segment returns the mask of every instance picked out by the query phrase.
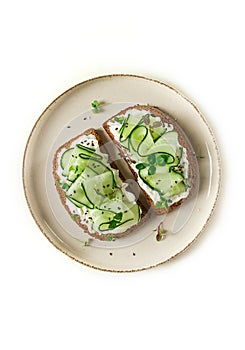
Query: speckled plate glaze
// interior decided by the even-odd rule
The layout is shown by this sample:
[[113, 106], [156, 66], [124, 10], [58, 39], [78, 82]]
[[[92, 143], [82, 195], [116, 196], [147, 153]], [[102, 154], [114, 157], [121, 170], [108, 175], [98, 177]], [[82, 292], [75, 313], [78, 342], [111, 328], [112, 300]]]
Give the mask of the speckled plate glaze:
[[[202, 114], [194, 104], [175, 89], [162, 82], [139, 76], [129, 75], [109, 75], [95, 78], [81, 83], [68, 90], [51, 103], [38, 119], [28, 139], [23, 162], [23, 181], [26, 198], [31, 212], [38, 226], [53, 245], [72, 258], [85, 265], [102, 270], [118, 272], [137, 271], [156, 266], [167, 261], [186, 249], [204, 229], [214, 209], [220, 186], [220, 160], [216, 142], [213, 133]], [[89, 128], [100, 128], [104, 121], [124, 108], [136, 104], [148, 104], [156, 106], [173, 116], [183, 129], [190, 140], [198, 158], [200, 177], [199, 189], [194, 197], [167, 215], [159, 216], [152, 214], [150, 220], [126, 237], [111, 242], [95, 240], [90, 240], [88, 245], [83, 245], [89, 236], [72, 220], [62, 205], [56, 191], [52, 174], [52, 160], [56, 149], [65, 142]], [[91, 110], [91, 102], [95, 99], [104, 102], [98, 114], [93, 114]], [[159, 228], [163, 233], [159, 239]]]

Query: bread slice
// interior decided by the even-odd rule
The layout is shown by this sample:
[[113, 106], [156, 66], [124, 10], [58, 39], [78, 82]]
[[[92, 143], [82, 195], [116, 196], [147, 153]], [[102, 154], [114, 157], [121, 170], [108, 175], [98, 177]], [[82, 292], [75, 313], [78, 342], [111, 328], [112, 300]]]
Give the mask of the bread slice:
[[109, 164], [108, 155], [102, 152], [100, 148], [103, 144], [101, 139], [95, 129], [89, 129], [63, 144], [56, 152], [53, 161], [53, 174], [55, 181], [55, 185], [62, 203], [69, 214], [73, 219], [86, 233], [95, 238], [102, 240], [113, 240], [127, 235], [143, 222], [142, 220], [146, 214], [146, 210], [132, 192], [128, 191], [126, 182], [124, 183], [119, 173], [113, 164]]
[[198, 168], [195, 154], [189, 141], [183, 131], [174, 119], [156, 107], [145, 105], [137, 105], [127, 108], [121, 111], [112, 117], [102, 125], [109, 136], [117, 145], [122, 156], [127, 162], [135, 178], [153, 210], [158, 214], [163, 214], [171, 210], [185, 201], [193, 194], [198, 183]]

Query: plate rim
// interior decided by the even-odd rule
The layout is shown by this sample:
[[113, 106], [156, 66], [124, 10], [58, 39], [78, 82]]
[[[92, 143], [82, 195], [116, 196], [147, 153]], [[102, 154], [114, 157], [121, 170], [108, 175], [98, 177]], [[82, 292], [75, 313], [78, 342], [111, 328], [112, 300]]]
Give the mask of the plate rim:
[[[206, 119], [202, 113], [192, 100], [174, 87], [164, 82], [157, 79], [135, 74], [128, 74], [117, 73], [113, 74], [103, 75], [87, 79], [72, 86], [57, 96], [43, 111], [34, 123], [27, 140], [24, 150], [22, 165], [22, 183], [26, 202], [32, 217], [40, 230], [43, 234], [54, 247], [73, 260], [85, 266], [98, 270], [107, 272], [122, 273], [137, 272], [151, 269], [166, 263], [183, 253], [197, 240], [208, 224], [212, 216], [217, 203], [221, 188], [221, 182], [222, 172], [220, 151], [214, 134]], [[45, 114], [50, 108], [54, 104], [63, 96], [77, 87], [100, 79], [111, 78], [115, 78], [117, 77], [124, 77], [135, 78], [153, 82], [164, 86], [172, 90], [182, 98], [192, 105], [207, 127], [213, 141], [217, 158], [217, 164], [218, 168], [217, 175], [218, 175], [217, 190], [213, 205], [207, 218], [201, 230], [197, 234], [192, 241], [181, 250], [166, 260], [160, 262], [149, 266], [133, 269], [121, 270], [104, 268], [90, 264], [80, 260], [68, 252], [63, 249], [54, 241], [51, 238], [45, 231], [36, 216], [28, 198], [28, 191], [25, 179], [25, 173], [27, 152], [34, 132]]]

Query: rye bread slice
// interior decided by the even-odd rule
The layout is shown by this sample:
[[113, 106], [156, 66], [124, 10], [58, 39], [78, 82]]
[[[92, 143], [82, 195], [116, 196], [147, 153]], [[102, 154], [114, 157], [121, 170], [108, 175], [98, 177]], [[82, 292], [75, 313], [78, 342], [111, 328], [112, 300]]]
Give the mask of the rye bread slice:
[[[55, 185], [61, 201], [64, 207], [70, 216], [74, 214], [71, 210], [67, 203], [69, 201], [66, 197], [66, 191], [60, 186], [60, 182], [65, 179], [59, 174], [60, 167], [60, 161], [59, 161], [61, 154], [71, 147], [75, 142], [79, 143], [79, 139], [85, 135], [94, 135], [97, 140], [100, 148], [101, 146], [103, 151], [103, 143], [99, 135], [96, 130], [91, 128], [87, 130], [75, 137], [69, 140], [65, 143], [59, 147], [55, 153], [53, 160], [53, 176], [55, 181]], [[147, 210], [138, 199], [136, 202], [139, 206], [141, 210], [141, 217], [138, 224], [132, 226], [123, 232], [114, 234], [110, 233], [106, 234], [106, 233], [101, 234], [100, 232], [91, 232], [89, 226], [82, 220], [85, 216], [74, 216], [74, 221], [89, 235], [94, 238], [102, 240], [112, 240], [126, 236], [136, 229], [140, 225], [143, 223], [146, 216]], [[117, 169], [114, 163], [110, 163], [111, 168]], [[128, 192], [133, 192], [132, 188], [127, 188]], [[122, 181], [124, 180], [119, 171], [119, 175]], [[76, 208], [74, 204], [74, 209]]]
[[170, 116], [161, 110], [157, 107], [152, 106], [148, 105], [134, 105], [123, 110], [118, 113], [109, 119], [103, 124], [103, 128], [109, 136], [117, 146], [122, 156], [126, 161], [131, 171], [134, 176], [136, 181], [138, 182], [138, 175], [132, 167], [132, 163], [130, 151], [122, 147], [120, 141], [117, 141], [114, 136], [110, 129], [109, 123], [116, 117], [128, 114], [131, 110], [136, 109], [140, 111], [144, 110], [150, 114], [155, 117], [160, 117], [163, 123], [167, 123], [173, 126], [173, 131], [176, 131], [178, 135], [178, 141], [181, 146], [186, 149], [187, 158], [188, 162], [188, 180], [189, 192], [187, 196], [169, 205], [167, 209], [163, 208], [158, 208], [148, 193], [139, 185], [153, 211], [157, 214], [160, 215], [170, 211], [184, 202], [192, 196], [195, 192], [198, 186], [198, 181], [199, 175], [198, 166], [195, 154], [190, 142], [184, 132], [175, 120], [175, 119]]

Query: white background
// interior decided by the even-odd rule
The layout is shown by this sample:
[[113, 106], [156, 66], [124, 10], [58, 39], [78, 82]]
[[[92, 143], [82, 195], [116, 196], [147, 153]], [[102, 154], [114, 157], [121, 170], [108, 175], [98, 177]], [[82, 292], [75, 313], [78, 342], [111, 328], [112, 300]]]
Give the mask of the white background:
[[[0, 74], [1, 94], [1, 189], [2, 193], [1, 224], [1, 258], [0, 317], [2, 321], [0, 343], [1, 349], [149, 349], [245, 349], [244, 330], [245, 299], [244, 278], [244, 252], [245, 240], [243, 200], [244, 196], [244, 162], [243, 141], [245, 57], [244, 50], [244, 12], [241, 1], [106, 1], [22, 1], [6, 1], [1, 6], [0, 18], [1, 34]], [[173, 85], [195, 102], [204, 114], [216, 135], [221, 152], [223, 168], [223, 177], [221, 193], [215, 214], [204, 233], [188, 251], [171, 262], [147, 271], [128, 274], [115, 274], [97, 271], [79, 265], [54, 248], [40, 232], [29, 213], [22, 189], [21, 170], [24, 147], [33, 124], [47, 105], [63, 91], [88, 78], [109, 73], [133, 73], [158, 79]]]

